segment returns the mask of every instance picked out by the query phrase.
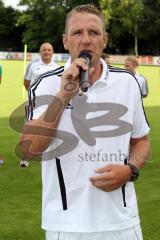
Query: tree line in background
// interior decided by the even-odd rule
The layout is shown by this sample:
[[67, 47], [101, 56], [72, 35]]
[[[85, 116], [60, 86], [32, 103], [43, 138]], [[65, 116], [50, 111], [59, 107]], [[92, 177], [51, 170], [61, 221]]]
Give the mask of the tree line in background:
[[65, 52], [62, 42], [62, 35], [64, 32], [65, 19], [68, 12], [77, 5], [89, 3], [94, 3], [104, 14], [106, 25], [106, 30], [109, 35], [109, 40], [107, 49], [105, 51], [111, 54], [160, 55], [160, 0], [91, 0], [93, 1], [75, 0], [20, 0], [20, 6], [24, 6], [25, 10], [21, 11], [10, 7], [5, 7], [2, 0], [0, 0], [0, 51], [23, 51], [24, 44], [27, 44], [28, 50], [34, 52], [39, 50], [39, 46], [44, 42], [49, 42], [53, 44], [56, 53], [61, 53]]

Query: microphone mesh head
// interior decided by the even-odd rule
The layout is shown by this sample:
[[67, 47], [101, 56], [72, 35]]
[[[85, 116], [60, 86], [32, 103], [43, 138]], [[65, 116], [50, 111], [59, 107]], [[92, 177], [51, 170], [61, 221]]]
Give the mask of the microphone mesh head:
[[88, 58], [90, 61], [92, 57], [89, 51], [85, 50], [84, 50], [82, 51], [81, 51], [78, 57], [79, 58]]

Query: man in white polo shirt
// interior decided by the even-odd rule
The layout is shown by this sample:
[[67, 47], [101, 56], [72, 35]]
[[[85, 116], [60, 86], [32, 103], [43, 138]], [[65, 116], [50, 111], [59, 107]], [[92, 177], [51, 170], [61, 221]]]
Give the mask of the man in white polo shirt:
[[[54, 51], [53, 50], [53, 46], [49, 43], [44, 43], [40, 46], [39, 55], [40, 55], [39, 58], [32, 61], [28, 64], [24, 78], [24, 85], [27, 91], [29, 87], [32, 83], [33, 83], [35, 79], [41, 75], [43, 73], [48, 72], [46, 71], [51, 71], [60, 67], [60, 66], [53, 61], [53, 55]], [[25, 159], [21, 159], [20, 164], [21, 167], [28, 167], [29, 163], [30, 162]]]
[[49, 43], [43, 43], [40, 48], [39, 53], [40, 54], [39, 58], [32, 61], [28, 64], [25, 75], [24, 80], [24, 85], [27, 91], [30, 85], [39, 75], [48, 71], [53, 70], [59, 67], [59, 65], [54, 62], [53, 59], [53, 55], [54, 51], [53, 50], [53, 46]]
[[[142, 240], [142, 236], [135, 192], [133, 183], [138, 177], [139, 171], [145, 164], [150, 148], [148, 137], [149, 128], [144, 113], [139, 87], [133, 76], [124, 70], [108, 66], [100, 57], [107, 43], [107, 34], [105, 30], [103, 17], [99, 10], [92, 5], [82, 5], [74, 8], [67, 16], [65, 32], [63, 39], [64, 46], [71, 56], [64, 68], [55, 71], [51, 74], [44, 74], [36, 80], [29, 90], [29, 99], [27, 109], [27, 120], [22, 131], [20, 143], [23, 154], [30, 158], [42, 153], [42, 181], [43, 185], [42, 206], [42, 227], [46, 232], [46, 240], [126, 240]], [[84, 94], [79, 95], [80, 77], [83, 71], [89, 74], [89, 80], [92, 85]], [[79, 57], [83, 50], [88, 53], [88, 58]], [[88, 68], [87, 62], [90, 54], [91, 58]]]

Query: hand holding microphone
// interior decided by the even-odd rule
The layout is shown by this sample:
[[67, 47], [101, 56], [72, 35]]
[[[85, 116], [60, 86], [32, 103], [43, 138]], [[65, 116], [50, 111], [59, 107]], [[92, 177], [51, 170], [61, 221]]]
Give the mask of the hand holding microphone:
[[91, 55], [89, 51], [81, 51], [78, 57], [78, 58], [73, 61], [68, 69], [66, 69], [62, 75], [61, 82], [60, 94], [62, 99], [63, 99], [63, 97], [65, 102], [69, 102], [73, 96], [79, 92], [79, 88], [81, 89], [81, 93], [80, 95], [84, 93], [82, 92], [87, 92], [89, 87], [92, 85], [90, 81], [89, 80], [89, 68], [91, 57]]
[[[83, 93], [83, 92], [87, 92], [89, 87], [92, 85], [90, 81], [89, 80], [89, 69], [88, 67], [88, 71], [87, 69], [86, 71], [81, 68], [80, 69], [80, 80], [79, 84], [81, 91], [80, 95], [84, 94]], [[92, 57], [89, 51], [81, 51], [81, 52], [78, 57], [78, 58], [82, 58], [85, 59], [87, 66], [89, 67], [89, 66], [90, 62]]]

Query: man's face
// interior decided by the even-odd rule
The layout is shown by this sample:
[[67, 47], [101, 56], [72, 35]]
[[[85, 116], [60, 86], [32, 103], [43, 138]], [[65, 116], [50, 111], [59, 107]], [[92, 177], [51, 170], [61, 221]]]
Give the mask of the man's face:
[[44, 62], [50, 62], [52, 58], [53, 53], [53, 49], [51, 45], [49, 44], [46, 44], [42, 45], [42, 46], [40, 50], [40, 53], [41, 57]]
[[135, 66], [134, 62], [127, 60], [126, 59], [124, 66], [124, 68], [133, 74], [135, 74], [135, 70], [136, 66]]
[[66, 34], [64, 34], [63, 43], [64, 41], [64, 48], [69, 51], [73, 60], [78, 57], [78, 56], [82, 50], [89, 50], [92, 56], [92, 62], [95, 63], [98, 61], [107, 43], [107, 33], [104, 33], [103, 28], [103, 24], [101, 20], [98, 16], [88, 13], [74, 13], [69, 20], [68, 25], [68, 30]]

